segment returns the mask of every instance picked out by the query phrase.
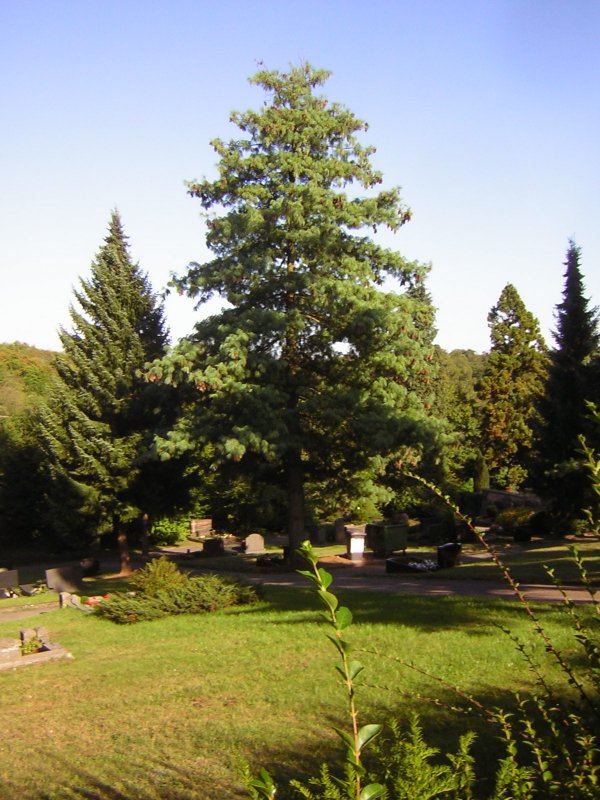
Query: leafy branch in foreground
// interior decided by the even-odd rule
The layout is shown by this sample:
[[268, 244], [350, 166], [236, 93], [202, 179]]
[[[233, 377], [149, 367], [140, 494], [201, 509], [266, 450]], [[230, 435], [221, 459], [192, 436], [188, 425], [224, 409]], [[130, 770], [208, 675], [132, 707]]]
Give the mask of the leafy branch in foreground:
[[[320, 782], [324, 784], [328, 792], [324, 797], [343, 798], [350, 800], [376, 800], [387, 796], [385, 787], [377, 782], [361, 786], [365, 771], [362, 761], [362, 751], [382, 730], [382, 724], [370, 724], [359, 726], [355, 698], [355, 680], [363, 669], [363, 664], [351, 658], [351, 648], [344, 632], [352, 622], [352, 613], [347, 607], [339, 605], [336, 595], [329, 591], [333, 576], [317, 564], [317, 557], [309, 542], [305, 540], [297, 552], [308, 562], [310, 569], [298, 571], [314, 584], [317, 594], [325, 608], [323, 615], [333, 631], [327, 636], [338, 652], [340, 663], [336, 668], [341, 677], [346, 693], [351, 724], [350, 732], [335, 727], [336, 732], [347, 748], [344, 766], [344, 779], [331, 776], [327, 767], [323, 767]], [[263, 768], [257, 778], [253, 778], [246, 783], [252, 798], [269, 800], [275, 796], [276, 787], [270, 775]], [[315, 798], [314, 793], [294, 780], [291, 784], [306, 798]]]
[[[392, 658], [458, 693], [470, 708], [498, 726], [504, 754], [494, 765], [494, 782], [486, 800], [598, 800], [600, 796], [600, 765], [598, 693], [600, 689], [600, 648], [595, 635], [563, 590], [563, 600], [571, 619], [574, 637], [583, 649], [583, 661], [578, 665], [559, 650], [541, 624], [538, 616], [497, 554], [456, 506], [436, 486], [415, 475], [411, 475], [446, 502], [460, 520], [466, 524], [488, 551], [524, 609], [534, 629], [555, 661], [564, 680], [558, 688], [531, 655], [525, 645], [506, 631], [536, 677], [536, 691], [526, 698], [515, 692], [513, 708], [488, 708], [468, 694], [402, 659]], [[299, 552], [308, 561], [310, 569], [300, 572], [312, 582], [325, 609], [324, 615], [332, 630], [328, 637], [338, 652], [340, 663], [336, 668], [345, 687], [352, 731], [336, 731], [347, 747], [342, 778], [333, 775], [333, 765], [323, 764], [318, 777], [310, 778], [307, 785], [294, 780], [289, 784], [306, 800], [472, 800], [482, 796], [483, 787], [478, 785], [471, 747], [475, 737], [472, 731], [460, 737], [457, 754], [446, 754], [446, 763], [440, 760], [440, 752], [425, 742], [418, 718], [414, 715], [406, 729], [392, 721], [387, 732], [376, 739], [369, 755], [371, 767], [366, 769], [362, 762], [363, 748], [384, 730], [381, 724], [359, 727], [355, 698], [355, 680], [364, 667], [352, 657], [345, 631], [352, 622], [352, 613], [339, 603], [331, 588], [332, 576], [318, 565], [316, 555], [306, 541]], [[254, 778], [247, 767], [244, 778], [252, 800], [274, 800], [277, 784], [264, 768]], [[598, 605], [580, 556], [574, 550], [574, 556], [597, 611]]]
[[[406, 732], [397, 723], [392, 722], [387, 736], [378, 747], [376, 741], [373, 751], [373, 769], [367, 769], [363, 762], [363, 752], [383, 731], [383, 724], [359, 725], [355, 697], [356, 680], [365, 667], [351, 656], [351, 647], [345, 633], [352, 622], [352, 613], [346, 606], [340, 606], [336, 595], [331, 591], [332, 575], [317, 564], [317, 557], [308, 541], [303, 543], [298, 552], [309, 564], [309, 569], [298, 571], [312, 582], [325, 609], [323, 614], [332, 631], [328, 636], [338, 653], [341, 662], [336, 668], [345, 689], [351, 723], [350, 730], [334, 729], [346, 747], [342, 777], [335, 776], [330, 764], [322, 764], [319, 777], [310, 778], [307, 785], [295, 780], [289, 783], [305, 800], [374, 800], [394, 797], [398, 800], [471, 800], [474, 781], [473, 759], [469, 751], [475, 735], [468, 733], [461, 737], [457, 754], [447, 756], [448, 764], [438, 764], [439, 751], [426, 743], [417, 717], [412, 718]], [[254, 800], [273, 800], [277, 789], [271, 775], [262, 768], [256, 777], [245, 767], [243, 775], [250, 798]]]
[[542, 639], [546, 651], [552, 654], [560, 669], [567, 678], [568, 684], [577, 691], [581, 699], [591, 712], [600, 719], [600, 710], [587, 691], [585, 687], [556, 646], [544, 628], [539, 618], [522, 591], [518, 582], [514, 580], [509, 568], [505, 565], [494, 548], [490, 544], [467, 516], [461, 512], [457, 505], [434, 484], [414, 473], [409, 471], [405, 471], [406, 475], [425, 486], [445, 503], [459, 520], [467, 526], [469, 530], [486, 550], [501, 573], [504, 579], [511, 589], [529, 618], [538, 636]]

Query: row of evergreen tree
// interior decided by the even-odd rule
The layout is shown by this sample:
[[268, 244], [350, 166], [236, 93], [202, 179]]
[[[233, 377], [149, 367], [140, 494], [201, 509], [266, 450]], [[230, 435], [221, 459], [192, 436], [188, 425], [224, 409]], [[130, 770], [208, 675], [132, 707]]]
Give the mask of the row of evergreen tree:
[[194, 510], [241, 529], [258, 526], [285, 529], [296, 546], [313, 519], [346, 511], [355, 516], [371, 515], [419, 501], [414, 489], [408, 490], [401, 468], [407, 465], [453, 490], [469, 488], [485, 468], [501, 488], [533, 486], [552, 502], [562, 528], [574, 521], [588, 500], [579, 437], [598, 444], [586, 403], [598, 397], [598, 320], [584, 293], [577, 245], [569, 243], [563, 302], [558, 306], [556, 347], [549, 351], [514, 287], [508, 284], [489, 316], [492, 349], [486, 359], [467, 353], [447, 354], [435, 346], [434, 310], [426, 286], [427, 268], [379, 245], [364, 232], [384, 227], [395, 231], [411, 218], [397, 190], [374, 191], [382, 179], [371, 163], [372, 149], [361, 145], [356, 135], [367, 127], [349, 111], [315, 92], [328, 74], [304, 64], [285, 73], [261, 71], [253, 78], [272, 98], [260, 110], [231, 115], [244, 137], [212, 143], [219, 158], [217, 179], [188, 184], [208, 216], [207, 243], [215, 256], [205, 264], [192, 263], [176, 285], [200, 303], [217, 294], [226, 302], [222, 311], [199, 321], [193, 332], [169, 349], [162, 307], [144, 273], [132, 262], [118, 213], [112, 215], [107, 238], [75, 296], [71, 330], [61, 329], [62, 352], [56, 359], [57, 377], [44, 400], [26, 414], [11, 415], [2, 427], [0, 508], [3, 541], [43, 540], [81, 548], [106, 533], [119, 540], [127, 567], [127, 537], [134, 529], [143, 540], [154, 520]]

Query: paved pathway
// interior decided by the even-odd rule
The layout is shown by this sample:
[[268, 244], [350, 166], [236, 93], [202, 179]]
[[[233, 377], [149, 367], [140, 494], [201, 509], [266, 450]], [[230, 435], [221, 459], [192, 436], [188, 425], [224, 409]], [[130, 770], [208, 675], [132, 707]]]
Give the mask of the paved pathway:
[[[319, 562], [334, 575], [333, 587], [337, 589], [433, 596], [465, 596], [495, 599], [515, 599], [515, 595], [509, 587], [501, 581], [464, 580], [431, 575], [423, 576], [408, 576], [404, 574], [386, 574], [384, 561], [351, 562], [339, 557], [324, 558]], [[304, 577], [293, 572], [280, 571], [275, 567], [272, 572], [239, 572], [237, 576], [253, 583], [268, 586], [308, 587], [309, 583]], [[37, 605], [0, 608], [0, 621], [21, 619], [38, 615], [58, 608], [58, 598], [54, 601]], [[528, 600], [538, 602], [564, 602], [564, 596], [553, 585], [531, 584], [521, 584], [520, 589]], [[588, 591], [579, 586], [564, 586], [564, 591], [574, 603], [590, 603], [593, 599]], [[168, 555], [180, 555], [190, 549], [186, 546], [161, 548], [161, 552]], [[193, 561], [195, 569], [211, 571], [210, 560]], [[600, 603], [600, 586], [595, 594]]]
[[[510, 588], [500, 582], [473, 580], [469, 581], [452, 579], [444, 580], [430, 577], [424, 578], [408, 578], [400, 575], [362, 576], [349, 574], [345, 571], [335, 570], [333, 588], [379, 592], [388, 592], [429, 596], [467, 596], [491, 598], [514, 599], [515, 595]], [[519, 587], [528, 600], [543, 602], [561, 602], [565, 599], [554, 586], [546, 585], [523, 584]], [[269, 576], [251, 577], [252, 581], [266, 585], [303, 586], [309, 585], [304, 577], [287, 573]], [[563, 587], [569, 598], [575, 602], [593, 602], [590, 594], [579, 586]], [[600, 602], [600, 589], [597, 597]]]

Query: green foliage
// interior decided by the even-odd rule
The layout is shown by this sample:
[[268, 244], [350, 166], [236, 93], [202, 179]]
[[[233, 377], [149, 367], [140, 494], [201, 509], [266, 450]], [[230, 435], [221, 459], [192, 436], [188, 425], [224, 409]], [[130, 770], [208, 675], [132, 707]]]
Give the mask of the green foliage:
[[56, 373], [52, 361], [55, 354], [18, 343], [0, 345], [0, 541], [5, 545], [13, 544], [26, 545], [44, 534], [43, 508], [42, 500], [49, 487], [43, 468], [44, 456], [37, 439], [34, 418], [35, 410], [51, 390]]
[[588, 477], [580, 449], [580, 437], [584, 436], [591, 447], [597, 448], [600, 444], [598, 428], [589, 417], [587, 402], [596, 400], [598, 389], [598, 350], [600, 341], [597, 310], [588, 306], [580, 266], [581, 250], [572, 240], [567, 252], [563, 300], [557, 307], [556, 348], [550, 352], [550, 368], [544, 396], [540, 402], [541, 421], [538, 433], [538, 445], [539, 455], [535, 477], [536, 488], [551, 501], [553, 513], [562, 532], [569, 532], [592, 500]]
[[449, 353], [436, 346], [435, 351], [435, 359], [437, 363], [437, 372], [434, 383], [435, 393], [433, 412], [442, 421], [444, 434], [444, 444], [442, 452], [445, 473], [443, 477], [446, 484], [452, 489], [470, 490], [480, 454], [480, 416], [478, 400], [475, 387], [483, 373], [487, 357], [470, 350], [454, 350]]
[[151, 539], [154, 544], [163, 546], [166, 545], [172, 545], [180, 543], [186, 539], [190, 531], [190, 514], [186, 513], [160, 518], [153, 522], [152, 527]]
[[477, 492], [490, 488], [490, 477], [487, 463], [483, 455], [480, 452], [476, 457], [474, 465], [473, 486], [474, 491]]
[[499, 511], [494, 520], [496, 524], [501, 526], [506, 532], [513, 532], [519, 526], [524, 525], [529, 522], [534, 515], [539, 511], [531, 507], [521, 506], [517, 507], [505, 508]]
[[[500, 708], [487, 708], [475, 699], [457, 690], [464, 699], [500, 730], [505, 752], [495, 766], [495, 783], [486, 800], [547, 800], [555, 796], [565, 800], [596, 800], [600, 792], [600, 650], [597, 634], [564, 592], [565, 609], [571, 618], [574, 637], [581, 647], [584, 663], [575, 664], [570, 656], [560, 651], [546, 632], [539, 618], [498, 556], [479, 536], [516, 595], [532, 626], [532, 631], [555, 661], [564, 682], [562, 695], [549, 682], [527, 645], [513, 637], [513, 641], [536, 680], [536, 692], [525, 698], [515, 695], [515, 707], [510, 713]], [[457, 754], [447, 754], [445, 763], [439, 760], [439, 751], [425, 742], [418, 719], [413, 716], [405, 732], [397, 722], [390, 725], [391, 735], [375, 744], [368, 770], [363, 764], [362, 747], [382, 732], [382, 725], [358, 726], [355, 698], [356, 679], [363, 670], [362, 664], [354, 659], [345, 631], [353, 621], [349, 608], [339, 606], [338, 598], [331, 590], [332, 576], [318, 565], [316, 556], [307, 541], [301, 551], [312, 568], [302, 572], [313, 583], [333, 632], [328, 637], [337, 650], [342, 665], [336, 667], [347, 693], [351, 731], [335, 730], [347, 748], [341, 774], [335, 774], [331, 764], [323, 765], [318, 777], [310, 778], [307, 785], [293, 780], [291, 784], [305, 800], [358, 800], [375, 797], [397, 800], [468, 800], [481, 795], [478, 790], [474, 757], [471, 752], [475, 734], [469, 732], [461, 737]], [[276, 788], [271, 776], [262, 769], [259, 777], [252, 779], [249, 770], [246, 775], [250, 796], [256, 800], [274, 799]], [[478, 537], [477, 531], [453, 503], [434, 486], [413, 474], [421, 484], [432, 489]], [[600, 606], [588, 580], [584, 565], [574, 550], [574, 555], [597, 610]], [[597, 483], [598, 458], [590, 451], [587, 455], [593, 464], [592, 473]]]
[[385, 784], [389, 789], [389, 797], [395, 800], [429, 800], [433, 798], [460, 798], [460, 800], [470, 800], [475, 780], [473, 765], [474, 759], [470, 752], [475, 736], [470, 732], [460, 738], [458, 753], [447, 756], [446, 764], [440, 762], [438, 749], [428, 745], [424, 738], [419, 720], [416, 715], [412, 715], [406, 727], [402, 727], [395, 721], [390, 722], [388, 735], [376, 742], [374, 752], [377, 768], [377, 774], [383, 774]]
[[82, 280], [74, 294], [78, 305], [71, 308], [72, 333], [63, 329], [60, 334], [64, 352], [57, 357], [56, 364], [59, 376], [51, 396], [39, 412], [39, 437], [45, 452], [53, 488], [48, 494], [46, 525], [67, 544], [84, 543], [103, 531], [122, 531], [125, 524], [146, 512], [152, 516], [177, 497], [173, 480], [182, 476], [176, 464], [162, 466], [152, 459], [150, 449], [153, 433], [165, 423], [174, 400], [168, 388], [147, 381], [144, 374], [145, 363], [164, 353], [167, 342], [162, 307], [152, 290], [147, 277], [131, 259], [119, 216], [115, 211], [111, 218], [108, 234], [91, 268], [91, 277]]
[[49, 391], [56, 373], [53, 366], [54, 352], [38, 349], [25, 344], [15, 342], [10, 344], [0, 344], [0, 416], [19, 414], [28, 408], [34, 407]]
[[[432, 304], [421, 288], [427, 268], [407, 260], [368, 237], [377, 228], [397, 230], [411, 217], [396, 188], [375, 192], [382, 179], [371, 163], [372, 148], [361, 145], [357, 137], [367, 126], [348, 110], [316, 93], [329, 74], [304, 63], [286, 73], [261, 71], [251, 80], [270, 95], [261, 110], [231, 114], [241, 133], [237, 140], [212, 142], [219, 159], [217, 179], [189, 183], [189, 191], [209, 214], [207, 243], [214, 257], [206, 263], [192, 265], [176, 285], [201, 304], [215, 294], [227, 301], [227, 309], [196, 324], [195, 334], [183, 340], [153, 371], [158, 378], [183, 386], [189, 401], [177, 425], [159, 443], [160, 452], [168, 456], [211, 441], [217, 462], [239, 464], [238, 477], [255, 475], [257, 467], [262, 478], [284, 495], [285, 523], [293, 548], [304, 538], [306, 488], [312, 499], [335, 493], [344, 506], [352, 495], [354, 476], [369, 471], [372, 486], [402, 445], [413, 447], [417, 458], [424, 449], [425, 429], [431, 429], [426, 410], [432, 367]], [[391, 277], [400, 291], [383, 291], [382, 284]]]
[[37, 634], [28, 639], [21, 642], [20, 648], [22, 656], [25, 656], [37, 653], [45, 646], [41, 638]]
[[144, 621], [149, 621], [172, 615], [185, 614], [196, 614], [217, 611], [235, 605], [244, 605], [256, 602], [257, 594], [253, 587], [223, 576], [209, 574], [191, 578], [179, 573], [185, 580], [181, 581], [162, 565], [154, 569], [156, 573], [160, 571], [165, 577], [162, 588], [157, 588], [156, 581], [148, 580], [144, 585], [149, 588], [149, 593], [142, 592], [135, 596], [114, 596], [96, 606], [96, 613], [103, 617], [120, 624], [128, 624]]
[[155, 597], [161, 591], [183, 586], [189, 584], [189, 575], [181, 571], [174, 562], [164, 556], [152, 560], [144, 567], [136, 572], [130, 580], [130, 587], [132, 591], [140, 593], [147, 597]]
[[547, 370], [546, 346], [535, 318], [526, 308], [514, 286], [508, 283], [502, 291], [497, 305], [492, 308], [488, 316], [492, 346], [486, 365], [485, 372], [477, 388], [482, 417], [481, 430], [483, 453], [494, 487], [516, 490], [527, 480], [533, 445], [533, 428], [537, 420], [536, 408], [543, 393]]

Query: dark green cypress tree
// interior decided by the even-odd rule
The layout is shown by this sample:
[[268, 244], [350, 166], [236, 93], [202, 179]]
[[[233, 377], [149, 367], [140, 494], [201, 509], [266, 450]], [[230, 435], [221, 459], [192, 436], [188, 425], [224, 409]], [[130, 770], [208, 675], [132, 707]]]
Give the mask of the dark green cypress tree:
[[568, 531], [592, 500], [589, 489], [589, 479], [582, 464], [580, 436], [585, 436], [591, 446], [596, 446], [595, 427], [591, 424], [587, 402], [596, 400], [596, 376], [599, 341], [597, 308], [590, 308], [586, 295], [580, 266], [581, 250], [574, 242], [570, 240], [566, 260], [565, 283], [562, 302], [557, 307], [557, 328], [554, 335], [556, 347], [550, 354], [550, 367], [544, 395], [540, 404], [541, 422], [538, 434], [539, 461], [536, 472], [537, 486], [549, 501], [554, 512], [559, 533]]
[[516, 489], [524, 484], [528, 476], [534, 437], [533, 430], [537, 417], [537, 406], [544, 391], [548, 362], [546, 345], [541, 334], [538, 321], [526, 308], [515, 287], [507, 283], [501, 294], [497, 305], [492, 308], [488, 316], [491, 341], [491, 347], [484, 374], [478, 386], [478, 396], [481, 409], [481, 447], [494, 486], [504, 489]]
[[49, 496], [50, 519], [66, 543], [81, 543], [108, 529], [114, 532], [122, 546], [122, 568], [127, 569], [126, 524], [146, 511], [142, 490], [146, 450], [154, 430], [161, 422], [165, 388], [148, 382], [144, 375], [144, 364], [164, 354], [168, 339], [161, 305], [153, 292], [147, 277], [131, 259], [119, 215], [113, 212], [105, 241], [92, 265], [90, 278], [81, 280], [79, 289], [74, 292], [77, 305], [71, 308], [73, 331], [60, 330], [63, 352], [56, 361], [59, 377], [54, 394], [40, 414], [40, 431], [55, 489]]

